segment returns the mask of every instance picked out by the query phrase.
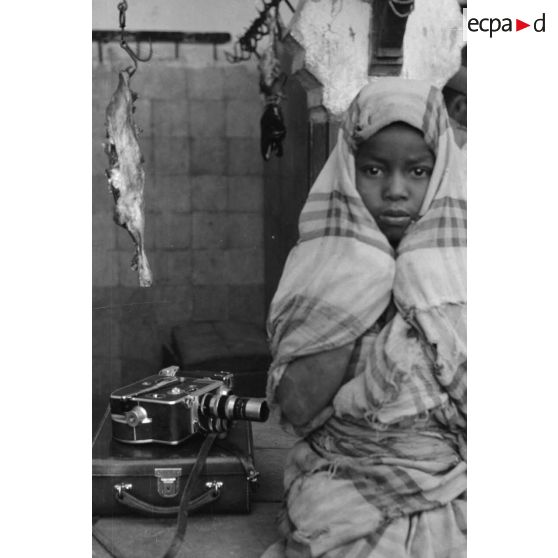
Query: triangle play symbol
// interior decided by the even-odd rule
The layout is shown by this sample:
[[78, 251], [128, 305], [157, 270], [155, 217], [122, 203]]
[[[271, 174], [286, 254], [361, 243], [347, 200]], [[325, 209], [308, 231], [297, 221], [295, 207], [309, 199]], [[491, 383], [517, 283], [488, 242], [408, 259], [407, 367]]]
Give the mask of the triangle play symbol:
[[531, 25], [522, 21], [523, 20], [516, 19], [516, 31], [519, 31], [526, 28], [530, 26]]

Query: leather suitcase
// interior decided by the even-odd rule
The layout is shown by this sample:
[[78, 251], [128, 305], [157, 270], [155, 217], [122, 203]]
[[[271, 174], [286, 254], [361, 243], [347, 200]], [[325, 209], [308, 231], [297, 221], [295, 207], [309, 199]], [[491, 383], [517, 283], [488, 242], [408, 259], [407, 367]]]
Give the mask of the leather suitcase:
[[[126, 444], [112, 439], [110, 415], [104, 419], [93, 445], [92, 459], [92, 493], [93, 515], [123, 515], [141, 513], [152, 516], [163, 515], [176, 515], [182, 492], [190, 471], [194, 464], [203, 440], [203, 436], [196, 434], [178, 446], [170, 446], [154, 444]], [[218, 438], [214, 443], [192, 493], [193, 510], [197, 508], [201, 513], [249, 513], [251, 508], [251, 493], [255, 487], [258, 475], [254, 466], [251, 422], [247, 421], [236, 421], [223, 439]]]

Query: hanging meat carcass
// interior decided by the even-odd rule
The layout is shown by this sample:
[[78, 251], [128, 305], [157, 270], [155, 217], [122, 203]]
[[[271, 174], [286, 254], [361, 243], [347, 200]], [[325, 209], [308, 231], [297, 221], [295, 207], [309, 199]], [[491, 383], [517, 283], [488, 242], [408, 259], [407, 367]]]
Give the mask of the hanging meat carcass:
[[129, 87], [130, 75], [129, 70], [124, 70], [119, 73], [119, 83], [106, 110], [107, 140], [105, 144], [105, 151], [109, 158], [109, 168], [106, 172], [115, 203], [114, 218], [115, 222], [127, 230], [135, 243], [136, 251], [131, 264], [133, 269], [138, 271], [140, 287], [152, 286], [152, 273], [144, 249], [144, 227], [143, 198], [145, 178], [143, 159], [137, 138], [138, 130], [133, 117], [134, 108], [133, 104], [137, 96]]

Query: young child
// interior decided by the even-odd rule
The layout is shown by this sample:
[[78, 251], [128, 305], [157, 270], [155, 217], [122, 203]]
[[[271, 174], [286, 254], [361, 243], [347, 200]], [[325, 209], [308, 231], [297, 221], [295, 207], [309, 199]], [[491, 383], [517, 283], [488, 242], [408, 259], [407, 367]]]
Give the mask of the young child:
[[269, 329], [274, 360], [269, 373], [268, 400], [302, 438], [289, 453], [284, 473], [285, 504], [280, 527], [284, 540], [268, 550], [265, 556], [310, 557], [379, 557], [457, 558], [465, 555], [466, 510], [466, 202], [463, 160], [453, 139], [440, 91], [424, 82], [382, 77], [362, 89], [349, 109], [336, 146], [311, 191], [299, 221], [300, 239], [289, 257], [270, 311]]

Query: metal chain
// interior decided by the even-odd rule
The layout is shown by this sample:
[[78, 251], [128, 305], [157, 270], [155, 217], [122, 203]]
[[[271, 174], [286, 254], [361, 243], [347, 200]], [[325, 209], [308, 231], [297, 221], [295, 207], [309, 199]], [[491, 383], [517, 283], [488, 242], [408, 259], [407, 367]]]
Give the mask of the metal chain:
[[121, 42], [125, 42], [124, 39], [124, 31], [126, 24], [126, 15], [125, 13], [128, 7], [127, 2], [126, 0], [121, 0], [123, 1], [119, 3], [117, 7], [119, 11], [119, 24], [121, 31]]
[[[388, 3], [394, 14], [398, 17], [402, 18], [406, 18], [413, 12], [414, 8], [414, 0], [388, 0]], [[396, 7], [396, 5], [404, 6], [408, 6], [408, 10], [406, 14], [399, 11]]]

